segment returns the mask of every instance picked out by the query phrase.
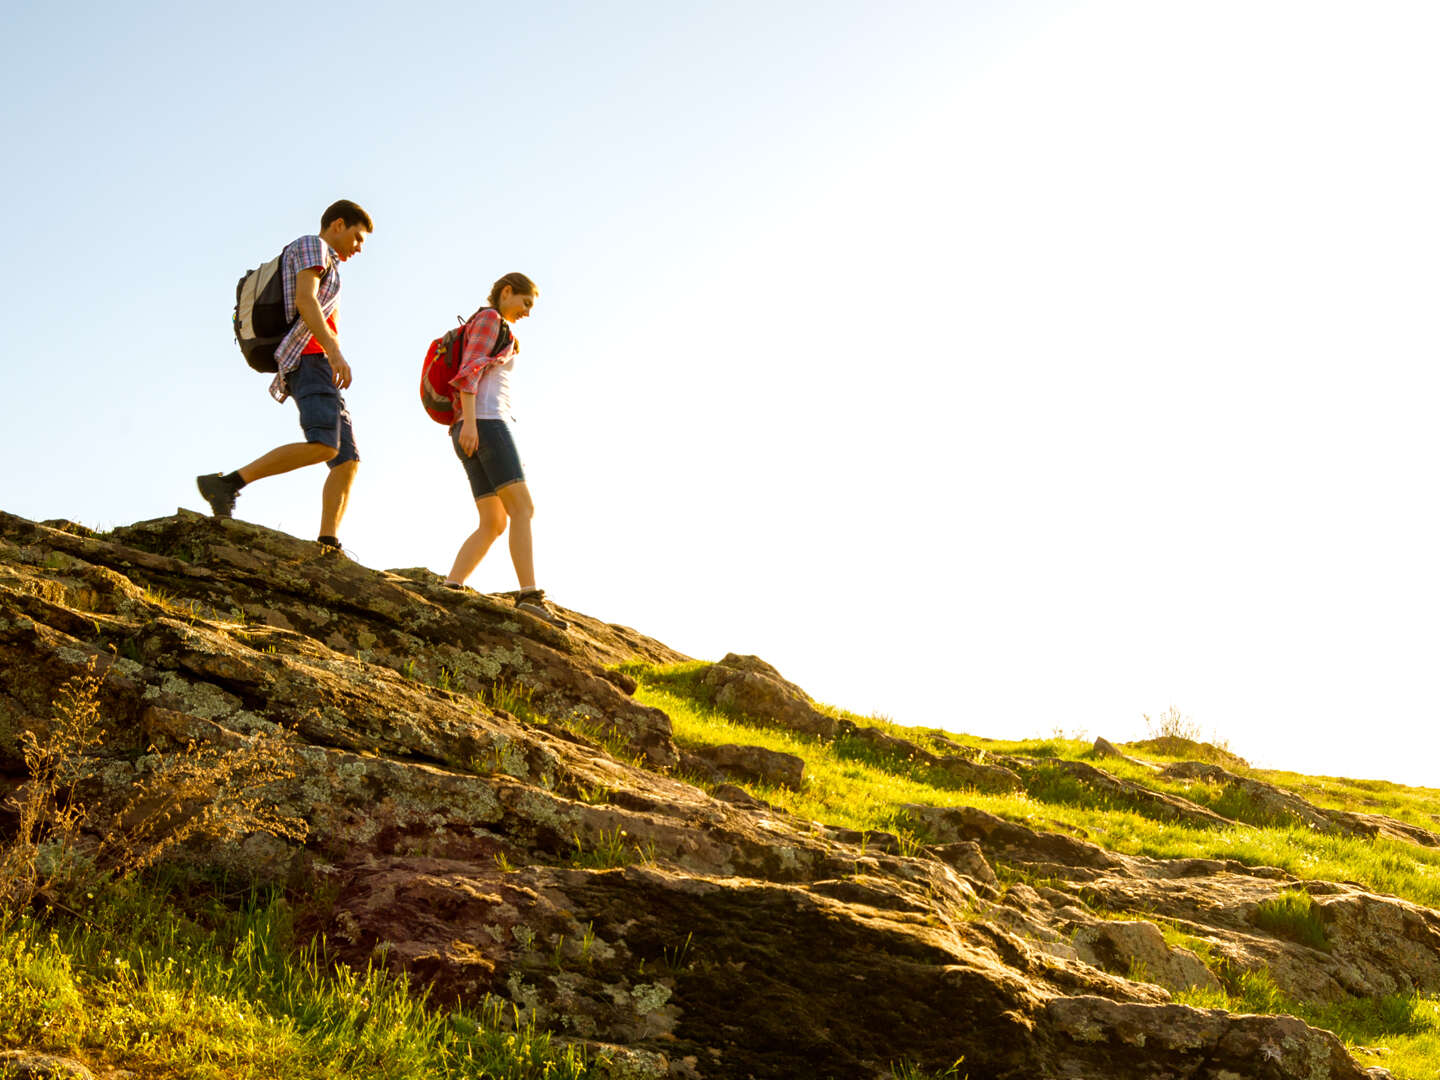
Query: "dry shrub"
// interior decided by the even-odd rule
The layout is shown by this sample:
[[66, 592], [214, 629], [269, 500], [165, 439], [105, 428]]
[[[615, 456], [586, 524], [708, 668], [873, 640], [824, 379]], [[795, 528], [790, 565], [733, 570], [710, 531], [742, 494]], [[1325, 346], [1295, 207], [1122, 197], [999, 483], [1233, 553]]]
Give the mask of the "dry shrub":
[[100, 725], [99, 694], [105, 678], [93, 657], [84, 673], [66, 681], [52, 704], [53, 720], [44, 736], [26, 730], [20, 738], [29, 778], [6, 802], [19, 821], [14, 838], [0, 850], [0, 906], [27, 904], [46, 885], [70, 893], [106, 875], [124, 876], [156, 864], [179, 846], [202, 841], [228, 845], [258, 833], [299, 842], [307, 836], [304, 820], [283, 813], [265, 794], [266, 787], [296, 775], [294, 748], [283, 734], [236, 735], [233, 747], [189, 743], [184, 750], [167, 754], [152, 753], [140, 761], [140, 774], [120, 808], [79, 802], [76, 791], [110, 762], [96, 754], [105, 734]]
[[1156, 719], [1142, 713], [1148, 735], [1148, 739], [1129, 745], [1149, 748], [1161, 753], [1185, 755], [1213, 761], [1227, 767], [1246, 766], [1245, 760], [1234, 754], [1229, 741], [1212, 732], [1207, 741], [1199, 724], [1173, 704]]
[[1164, 738], [1176, 738], [1194, 742], [1202, 742], [1202, 732], [1199, 724], [1190, 717], [1184, 714], [1172, 704], [1167, 710], [1159, 715], [1158, 719], [1153, 719], [1147, 714], [1143, 715], [1148, 735], [1151, 739]]
[[153, 865], [174, 848], [196, 840], [207, 840], [222, 844], [235, 843], [257, 832], [302, 843], [308, 833], [304, 820], [283, 814], [274, 803], [259, 795], [269, 785], [294, 776], [294, 751], [280, 734], [239, 737], [237, 746], [224, 748], [190, 742], [182, 752], [148, 758], [148, 771], [137, 781], [125, 806], [114, 816], [113, 831], [105, 832], [101, 860], [126, 874]]

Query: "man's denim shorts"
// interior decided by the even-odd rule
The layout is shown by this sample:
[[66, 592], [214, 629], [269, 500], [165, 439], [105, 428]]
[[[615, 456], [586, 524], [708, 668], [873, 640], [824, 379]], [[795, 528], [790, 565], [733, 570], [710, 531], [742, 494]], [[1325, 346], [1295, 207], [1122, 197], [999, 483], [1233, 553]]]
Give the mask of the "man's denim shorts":
[[525, 479], [517, 449], [507, 421], [495, 419], [480, 419], [476, 421], [479, 439], [475, 454], [467, 456], [459, 444], [459, 434], [464, 421], [457, 421], [450, 429], [453, 448], [464, 466], [474, 498], [478, 499], [495, 494], [500, 488]]
[[307, 443], [321, 444], [338, 449], [339, 453], [327, 463], [330, 468], [352, 461], [359, 461], [348, 409], [338, 387], [333, 383], [333, 371], [326, 357], [321, 354], [302, 355], [300, 366], [287, 375], [287, 387], [298, 408], [300, 424]]

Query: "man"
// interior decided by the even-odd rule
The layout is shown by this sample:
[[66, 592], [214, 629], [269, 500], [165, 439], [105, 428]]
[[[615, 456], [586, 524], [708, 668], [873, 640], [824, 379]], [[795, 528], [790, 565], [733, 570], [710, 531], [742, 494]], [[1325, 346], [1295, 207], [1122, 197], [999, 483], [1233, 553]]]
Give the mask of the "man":
[[294, 397], [306, 442], [281, 445], [232, 473], [200, 475], [196, 483], [216, 517], [231, 517], [239, 490], [257, 480], [325, 461], [330, 469], [323, 489], [319, 544], [334, 553], [341, 550], [338, 534], [359, 460], [348, 410], [340, 390], [350, 387], [353, 375], [336, 338], [340, 280], [338, 264], [359, 253], [374, 224], [368, 213], [352, 201], [339, 200], [323, 212], [320, 234], [300, 237], [284, 248], [281, 263], [286, 315], [292, 326], [275, 350], [278, 371], [269, 391], [278, 403]]

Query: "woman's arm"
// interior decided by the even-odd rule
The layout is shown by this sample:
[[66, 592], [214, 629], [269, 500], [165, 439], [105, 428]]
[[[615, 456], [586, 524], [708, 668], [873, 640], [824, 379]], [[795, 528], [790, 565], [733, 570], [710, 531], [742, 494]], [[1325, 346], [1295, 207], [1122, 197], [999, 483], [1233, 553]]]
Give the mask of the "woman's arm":
[[478, 431], [475, 414], [475, 394], [462, 391], [460, 397], [462, 412], [462, 424], [458, 440], [461, 448], [467, 456], [473, 455], [478, 446]]
[[492, 309], [479, 312], [468, 324], [465, 335], [465, 345], [455, 377], [451, 381], [451, 385], [461, 392], [474, 394], [486, 369], [498, 361], [490, 356], [498, 340], [501, 321], [499, 314]]

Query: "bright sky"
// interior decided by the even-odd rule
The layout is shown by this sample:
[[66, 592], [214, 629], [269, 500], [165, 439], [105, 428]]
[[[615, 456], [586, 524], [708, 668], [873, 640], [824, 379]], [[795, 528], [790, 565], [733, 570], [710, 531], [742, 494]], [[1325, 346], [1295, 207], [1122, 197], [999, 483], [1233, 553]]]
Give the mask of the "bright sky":
[[[542, 290], [516, 372], [517, 437], [535, 498], [539, 579], [558, 603], [635, 627], [699, 658], [757, 652], [822, 701], [995, 738], [1078, 732], [1129, 740], [1172, 704], [1258, 765], [1440, 786], [1440, 531], [1434, 313], [1440, 245], [1440, 153], [1433, 135], [1440, 11], [1432, 2], [858, 0], [452, 4], [322, 5], [260, 4], [238, 13], [189, 3], [7, 5], [0, 19], [3, 352], [0, 509], [106, 527], [202, 506], [192, 477], [232, 469], [299, 434], [292, 405], [275, 406], [230, 339], [234, 282], [348, 196], [372, 211], [378, 230], [345, 272], [340, 334], [357, 379], [348, 395], [364, 462], [341, 538], [367, 566], [446, 568], [475, 517], [463, 474], [416, 391], [423, 349], [509, 270], [527, 272]], [[258, 483], [241, 494], [239, 516], [313, 538], [322, 476], [318, 467]], [[471, 582], [488, 591], [515, 586], [505, 552], [497, 547]]]

